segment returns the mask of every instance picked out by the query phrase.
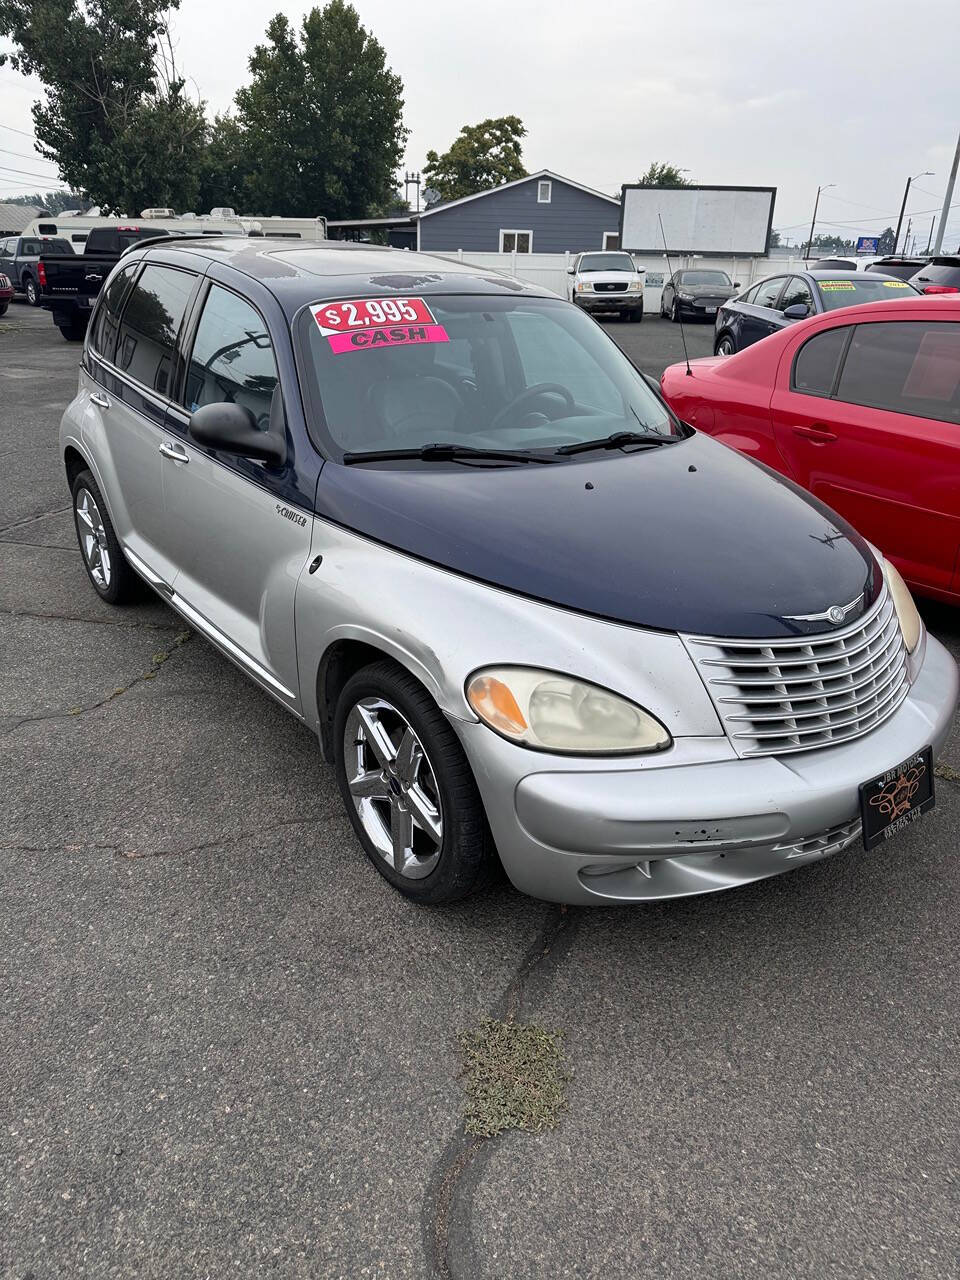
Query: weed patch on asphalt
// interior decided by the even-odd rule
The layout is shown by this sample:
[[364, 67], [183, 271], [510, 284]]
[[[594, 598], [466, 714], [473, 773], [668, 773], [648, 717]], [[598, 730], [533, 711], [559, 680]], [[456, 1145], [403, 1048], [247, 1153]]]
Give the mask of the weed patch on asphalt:
[[492, 1137], [512, 1127], [534, 1131], [555, 1127], [566, 1106], [565, 1087], [569, 1077], [564, 1067], [562, 1036], [534, 1024], [525, 1025], [486, 1017], [476, 1028], [462, 1034], [460, 1040], [463, 1057], [462, 1076], [467, 1097], [464, 1132], [480, 1137]]

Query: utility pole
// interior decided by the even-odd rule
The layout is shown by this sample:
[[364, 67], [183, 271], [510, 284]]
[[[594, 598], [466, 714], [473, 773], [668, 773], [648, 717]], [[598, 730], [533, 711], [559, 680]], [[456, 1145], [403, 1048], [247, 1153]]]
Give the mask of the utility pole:
[[934, 256], [940, 254], [955, 186], [960, 158], [960, 135], [958, 141], [947, 186], [939, 225], [933, 252]]
[[904, 256], [909, 256], [909, 244], [912, 222], [912, 218], [908, 218], [906, 232], [904, 238], [903, 250]]
[[420, 172], [405, 172], [404, 181], [404, 198], [409, 204], [409, 188], [412, 184], [416, 189], [416, 212], [419, 212], [419, 208], [421, 177]]
[[836, 185], [831, 183], [824, 186], [818, 186], [813, 213], [809, 238], [803, 258], [809, 258], [813, 240], [820, 196], [822, 191], [832, 188]]
[[931, 225], [925, 252], [929, 255], [936, 222], [935, 217], [931, 219]]
[[925, 171], [907, 179], [895, 234], [895, 242], [893, 250], [894, 255], [896, 254], [902, 225], [910, 189], [912, 182], [918, 178], [925, 176], [934, 176], [931, 171]]

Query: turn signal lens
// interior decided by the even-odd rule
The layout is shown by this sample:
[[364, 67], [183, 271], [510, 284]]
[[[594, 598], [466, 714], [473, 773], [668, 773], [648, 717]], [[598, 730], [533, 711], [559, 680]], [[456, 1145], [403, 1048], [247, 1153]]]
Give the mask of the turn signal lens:
[[466, 699], [479, 718], [492, 729], [515, 742], [538, 750], [587, 755], [632, 754], [659, 750], [671, 745], [672, 739], [662, 724], [639, 706], [603, 688], [556, 673], [521, 667], [505, 667], [476, 672], [466, 683]]
[[883, 560], [883, 572], [892, 598], [908, 653], [912, 654], [920, 642], [923, 624], [909, 589], [900, 574], [890, 561]]

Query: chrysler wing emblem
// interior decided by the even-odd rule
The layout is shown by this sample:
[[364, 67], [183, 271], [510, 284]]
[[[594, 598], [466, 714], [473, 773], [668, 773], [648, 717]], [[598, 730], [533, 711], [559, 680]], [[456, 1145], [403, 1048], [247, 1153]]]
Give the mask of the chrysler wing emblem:
[[803, 615], [784, 615], [788, 620], [805, 622], [828, 621], [836, 625], [841, 624], [853, 610], [857, 608], [863, 600], [864, 594], [862, 593], [847, 605], [834, 605], [820, 612]]

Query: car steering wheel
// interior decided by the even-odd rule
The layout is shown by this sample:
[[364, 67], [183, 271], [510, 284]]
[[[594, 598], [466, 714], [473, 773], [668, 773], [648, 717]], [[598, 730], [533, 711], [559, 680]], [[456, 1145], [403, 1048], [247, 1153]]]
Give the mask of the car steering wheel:
[[549, 393], [559, 395], [564, 401], [569, 411], [575, 409], [575, 400], [568, 389], [556, 383], [544, 382], [532, 386], [526, 389], [500, 410], [490, 422], [488, 430], [493, 430], [502, 425], [510, 415], [524, 406], [528, 401], [532, 401], [542, 395]]

